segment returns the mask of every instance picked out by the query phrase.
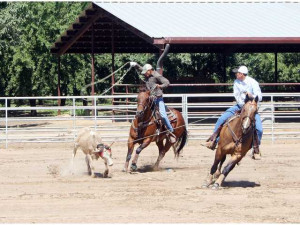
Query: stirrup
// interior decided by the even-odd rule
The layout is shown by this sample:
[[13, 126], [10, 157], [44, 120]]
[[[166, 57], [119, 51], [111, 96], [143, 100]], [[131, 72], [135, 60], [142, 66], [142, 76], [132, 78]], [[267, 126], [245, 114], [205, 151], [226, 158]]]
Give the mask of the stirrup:
[[158, 129], [156, 129], [156, 135], [159, 136], [160, 134], [160, 130]]
[[256, 154], [260, 154], [259, 146], [253, 146], [253, 152]]
[[177, 138], [173, 132], [168, 131], [167, 134], [167, 136], [171, 144], [172, 144], [176, 143], [177, 139]]
[[217, 144], [216, 140], [210, 140], [206, 142], [206, 146], [208, 149], [215, 150]]

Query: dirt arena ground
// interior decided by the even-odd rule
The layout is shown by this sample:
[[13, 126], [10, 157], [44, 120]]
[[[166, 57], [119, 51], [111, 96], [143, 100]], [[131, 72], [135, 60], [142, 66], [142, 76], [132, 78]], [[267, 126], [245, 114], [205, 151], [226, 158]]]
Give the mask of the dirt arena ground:
[[114, 166], [113, 177], [105, 179], [101, 177], [104, 169], [104, 164], [100, 161], [96, 162], [96, 169], [99, 178], [92, 178], [87, 175], [84, 156], [80, 150], [75, 160], [75, 170], [73, 176], [70, 170], [70, 166], [72, 150], [72, 143], [50, 144], [46, 143], [36, 144], [11, 144], [7, 150], [0, 149], [0, 223], [178, 223], [300, 223], [300, 159], [299, 144], [295, 141], [272, 143], [262, 142], [262, 158], [258, 160], [251, 160], [249, 156], [245, 157], [239, 166], [230, 173], [221, 190], [202, 189], [201, 185], [211, 165], [214, 156], [213, 152], [199, 145], [200, 141], [190, 141], [177, 162], [172, 151], [168, 152], [161, 165], [160, 171], [152, 172], [150, 166], [155, 163], [158, 153], [154, 143], [142, 152], [138, 164], [141, 172], [133, 174], [122, 172], [127, 149], [124, 143], [117, 143], [113, 145], [113, 154]]

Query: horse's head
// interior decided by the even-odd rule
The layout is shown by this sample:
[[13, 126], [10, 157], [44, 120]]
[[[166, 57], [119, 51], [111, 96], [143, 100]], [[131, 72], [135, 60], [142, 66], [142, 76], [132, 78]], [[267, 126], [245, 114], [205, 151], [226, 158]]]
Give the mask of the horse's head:
[[151, 108], [150, 91], [149, 91], [144, 87], [143, 87], [139, 89], [139, 93], [137, 97], [137, 107], [136, 118], [140, 119], [144, 117], [145, 112]]
[[257, 95], [255, 99], [248, 96], [248, 94], [247, 93], [245, 101], [245, 105], [243, 107], [241, 112], [242, 126], [242, 130], [244, 134], [248, 132], [248, 131], [251, 127], [252, 124], [254, 124], [255, 115], [257, 112], [258, 108], [257, 107], [258, 97]]

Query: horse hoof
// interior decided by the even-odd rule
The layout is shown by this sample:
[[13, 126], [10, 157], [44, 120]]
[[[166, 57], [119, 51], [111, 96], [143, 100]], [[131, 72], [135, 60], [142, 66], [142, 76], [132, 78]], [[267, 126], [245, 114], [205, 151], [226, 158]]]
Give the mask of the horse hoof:
[[127, 169], [125, 167], [124, 169], [123, 167], [122, 172], [127, 173]]
[[214, 190], [218, 190], [220, 187], [218, 183], [214, 183], [216, 184], [213, 184], [212, 189]]
[[136, 164], [132, 164], [131, 167], [131, 171], [137, 171], [137, 167]]
[[153, 169], [153, 171], [159, 171], [159, 167], [158, 166], [154, 166]]
[[201, 187], [201, 188], [206, 189], [209, 187], [209, 184], [203, 184]]
[[112, 178], [112, 174], [108, 173], [109, 174], [105, 174], [104, 178]]
[[92, 178], [96, 178], [97, 177], [96, 174], [92, 174], [91, 176]]

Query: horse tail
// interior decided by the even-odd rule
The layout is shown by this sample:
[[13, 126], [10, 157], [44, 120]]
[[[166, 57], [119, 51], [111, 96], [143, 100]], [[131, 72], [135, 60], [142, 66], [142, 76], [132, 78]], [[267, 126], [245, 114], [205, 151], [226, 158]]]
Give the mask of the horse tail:
[[188, 136], [188, 132], [185, 126], [184, 129], [184, 130], [181, 136], [179, 137], [175, 147], [176, 149], [175, 153], [174, 151], [175, 155], [175, 158], [178, 158], [180, 153], [185, 145], [187, 144]]

